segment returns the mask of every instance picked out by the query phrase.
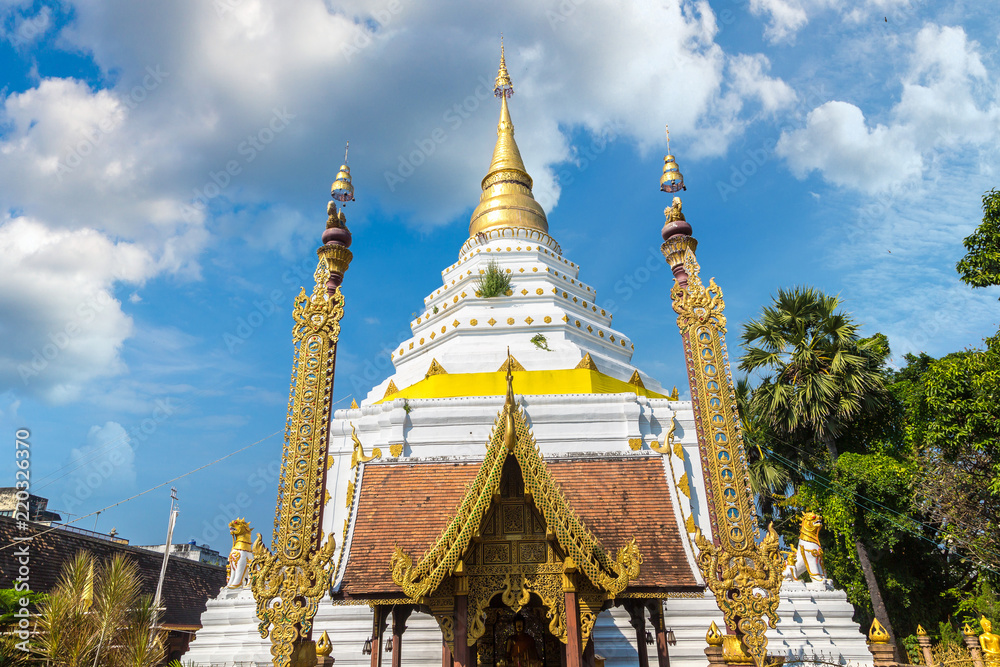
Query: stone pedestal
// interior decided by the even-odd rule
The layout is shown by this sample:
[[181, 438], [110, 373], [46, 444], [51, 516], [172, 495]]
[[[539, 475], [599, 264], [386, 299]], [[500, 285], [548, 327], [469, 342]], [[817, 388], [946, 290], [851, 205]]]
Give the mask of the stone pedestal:
[[869, 650], [872, 654], [875, 667], [893, 667], [897, 664], [895, 660], [894, 650], [892, 645], [887, 643], [873, 643], [869, 644]]
[[721, 645], [717, 646], [710, 645], [705, 648], [704, 652], [710, 666], [711, 667], [725, 667], [726, 663], [723, 657], [723, 650]]
[[925, 634], [917, 634], [917, 641], [921, 651], [922, 658], [926, 667], [934, 667], [933, 657], [931, 648], [932, 644], [930, 637]]
[[973, 633], [963, 632], [963, 638], [968, 649], [972, 656], [974, 667], [986, 667], [983, 658], [980, 648], [979, 639], [977, 635]]

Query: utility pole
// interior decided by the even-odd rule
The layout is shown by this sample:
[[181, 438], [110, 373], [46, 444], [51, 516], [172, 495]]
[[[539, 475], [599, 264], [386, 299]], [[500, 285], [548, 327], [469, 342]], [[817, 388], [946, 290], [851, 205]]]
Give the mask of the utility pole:
[[[172, 546], [172, 535], [178, 513], [176, 489], [172, 487], [170, 496], [171, 500], [171, 505], [168, 526], [167, 536], [162, 564], [154, 599], [153, 606], [158, 615], [160, 607], [162, 589], [170, 553]], [[155, 619], [150, 633], [155, 632], [156, 624]]]

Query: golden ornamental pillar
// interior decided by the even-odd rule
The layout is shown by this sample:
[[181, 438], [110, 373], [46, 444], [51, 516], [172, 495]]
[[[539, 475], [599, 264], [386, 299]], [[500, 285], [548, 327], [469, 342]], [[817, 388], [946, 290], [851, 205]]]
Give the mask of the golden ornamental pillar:
[[[322, 518], [326, 487], [327, 453], [337, 343], [345, 304], [340, 286], [351, 259], [351, 236], [344, 213], [332, 200], [328, 206], [328, 221], [322, 237], [311, 295], [303, 288], [293, 302], [293, 371], [271, 549], [266, 548], [259, 532], [254, 544], [250, 578], [262, 638], [270, 637], [274, 667], [314, 667], [317, 663], [317, 648], [311, 637], [313, 619], [329, 581], [329, 568], [335, 544], [322, 533]], [[331, 197], [342, 203], [354, 200], [349, 168], [343, 164], [332, 187]]]
[[[724, 616], [727, 630], [734, 635], [727, 645], [731, 653], [744, 651], [758, 667], [764, 667], [767, 647], [766, 628], [776, 626], [783, 563], [778, 536], [771, 526], [758, 545], [757, 522], [725, 341], [726, 323], [722, 291], [712, 278], [706, 286], [701, 279], [695, 253], [697, 242], [683, 213], [681, 199], [675, 196], [670, 207], [665, 209], [666, 221], [662, 231], [663, 243], [661, 249], [676, 278], [670, 295], [683, 343], [709, 511], [712, 541], [696, 529], [697, 563]], [[686, 187], [673, 155], [666, 155], [660, 190], [675, 194]]]

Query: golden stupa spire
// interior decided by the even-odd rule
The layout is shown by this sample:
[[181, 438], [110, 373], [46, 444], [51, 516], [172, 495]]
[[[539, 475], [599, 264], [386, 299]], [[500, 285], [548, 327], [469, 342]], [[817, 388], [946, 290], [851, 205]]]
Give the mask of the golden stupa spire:
[[494, 95], [501, 98], [501, 107], [497, 130], [497, 140], [488, 172], [482, 183], [481, 201], [473, 213], [470, 222], [470, 236], [496, 228], [526, 228], [548, 233], [547, 220], [543, 209], [534, 198], [531, 190], [532, 180], [524, 165], [514, 138], [514, 128], [509, 113], [507, 100], [513, 93], [513, 87], [506, 66], [504, 48], [501, 44], [501, 59], [495, 83]]

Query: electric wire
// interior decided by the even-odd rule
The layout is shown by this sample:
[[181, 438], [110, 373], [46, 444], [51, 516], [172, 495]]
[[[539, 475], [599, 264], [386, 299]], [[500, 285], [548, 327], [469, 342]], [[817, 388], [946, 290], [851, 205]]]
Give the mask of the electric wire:
[[[820, 485], [836, 494], [844, 500], [862, 509], [880, 516], [900, 530], [929, 543], [938, 548], [942, 547], [940, 543], [901, 523], [884, 513], [870, 506], [866, 507], [855, 498], [865, 501], [905, 520], [910, 523], [919, 525], [934, 533], [940, 533], [939, 528], [892, 509], [856, 491], [849, 491], [827, 477], [816, 471], [806, 468], [800, 464], [779, 454], [770, 449], [766, 449], [768, 454], [783, 464], [798, 471], [802, 474], [816, 480]], [[1000, 574], [997, 570], [984, 563], [980, 562], [976, 566], [995, 574]], [[958, 545], [972, 552], [974, 550], [967, 543], [957, 540], [953, 541]], [[802, 453], [808, 453], [800, 448], [782, 439], [782, 443]], [[989, 555], [999, 557], [997, 553], [989, 549], [981, 549]]]
[[[173, 478], [165, 481], [137, 494], [80, 517], [68, 523], [56, 525], [31, 536], [31, 539], [59, 529], [64, 526], [71, 525], [96, 514], [101, 513], [113, 508], [131, 501], [169, 484], [212, 466], [270, 439], [284, 432], [284, 428], [252, 443], [210, 462]], [[7, 545], [0, 546], [1, 551], [18, 546], [19, 542], [14, 542]]]

